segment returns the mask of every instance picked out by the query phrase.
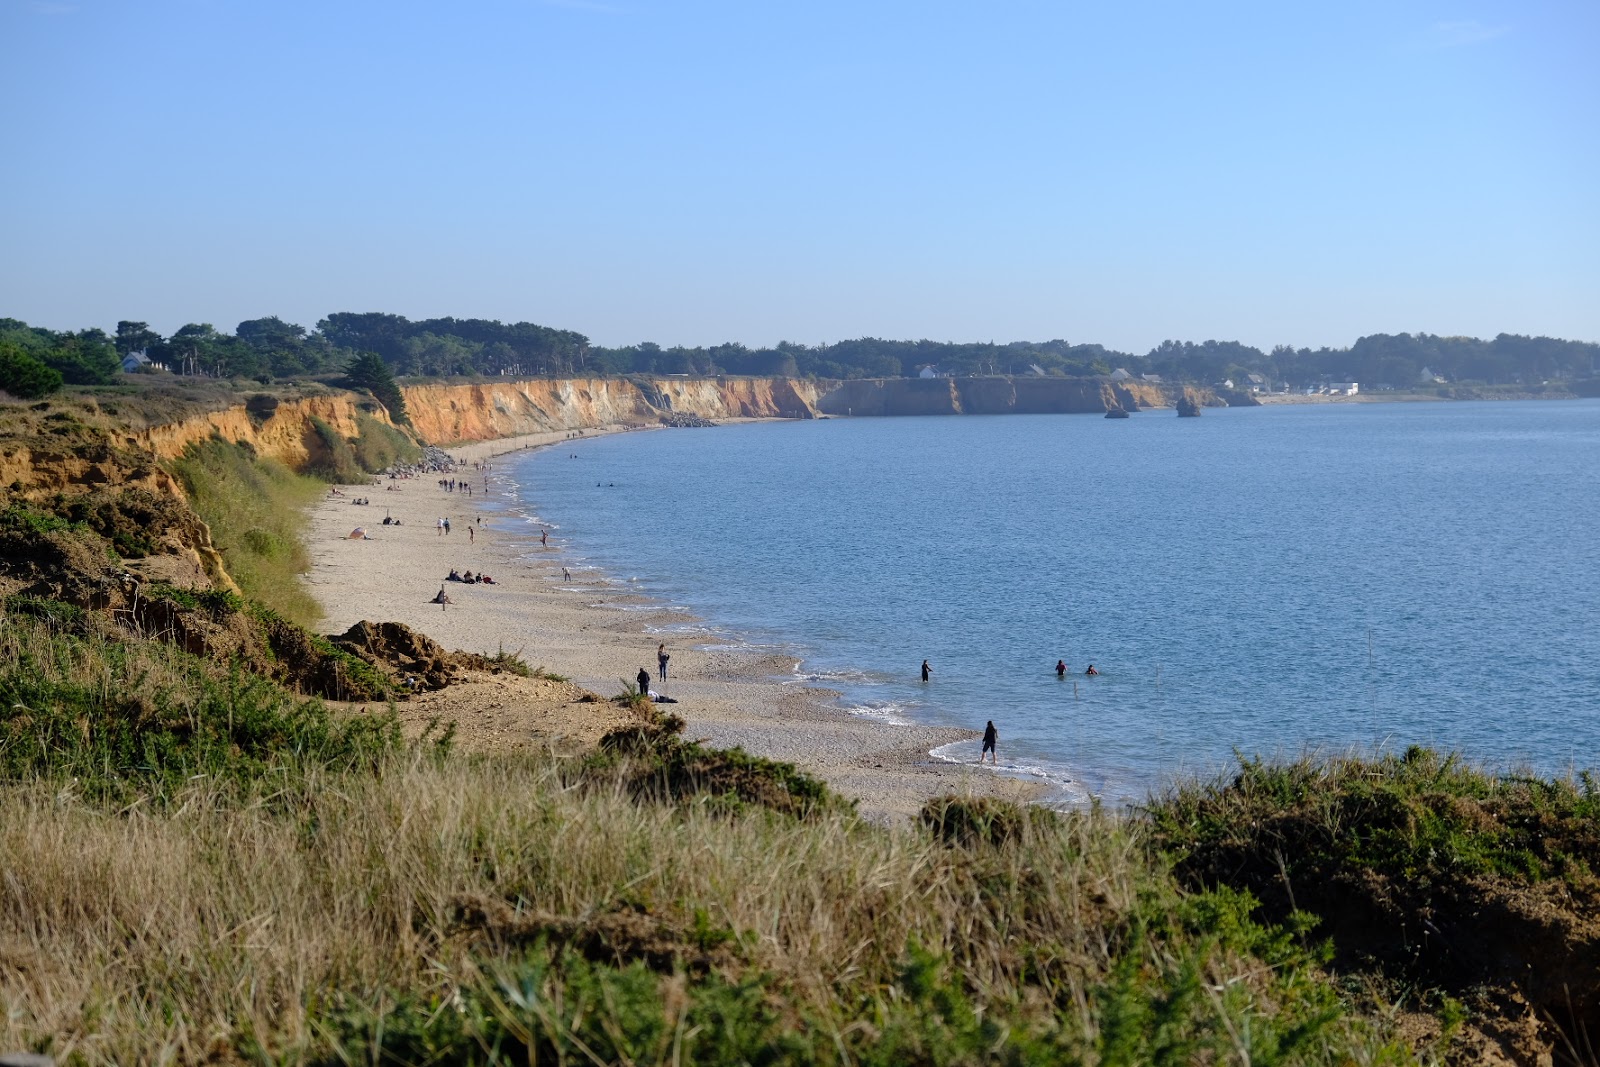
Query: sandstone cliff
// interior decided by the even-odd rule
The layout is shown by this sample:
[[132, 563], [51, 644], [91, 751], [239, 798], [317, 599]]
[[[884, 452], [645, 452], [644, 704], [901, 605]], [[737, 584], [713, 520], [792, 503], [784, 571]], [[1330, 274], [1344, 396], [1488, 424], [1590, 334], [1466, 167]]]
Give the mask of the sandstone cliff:
[[987, 377], [983, 378], [890, 379], [855, 380], [832, 383], [818, 401], [818, 410], [830, 415], [906, 415], [1101, 413], [1118, 406], [1131, 411], [1143, 407], [1170, 407], [1174, 399], [1161, 387], [1142, 382], [1114, 383], [1104, 379]]
[[814, 383], [785, 379], [585, 378], [581, 379], [508, 381], [476, 384], [433, 384], [405, 386], [403, 390], [414, 427], [424, 441], [441, 444], [491, 439], [555, 430], [590, 428], [607, 425], [656, 423], [665, 412], [678, 412], [712, 419], [744, 417], [815, 418], [817, 389]]

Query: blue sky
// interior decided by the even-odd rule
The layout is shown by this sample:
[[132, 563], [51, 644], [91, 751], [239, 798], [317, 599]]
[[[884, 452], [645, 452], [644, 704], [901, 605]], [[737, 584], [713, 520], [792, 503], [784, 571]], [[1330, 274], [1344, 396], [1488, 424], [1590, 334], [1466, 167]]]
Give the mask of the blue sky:
[[1578, 2], [1117, 3], [554, 0], [227, 2], [220, 0], [0, 0], [0, 123], [8, 149], [0, 174], [0, 314], [62, 329], [142, 318], [160, 330], [276, 314], [308, 326], [332, 310], [523, 319], [581, 331], [600, 343], [820, 342], [864, 335], [947, 340], [1072, 339], [1142, 352], [1166, 338], [1344, 346], [1366, 332], [1538, 333], [1600, 341], [1600, 3]]

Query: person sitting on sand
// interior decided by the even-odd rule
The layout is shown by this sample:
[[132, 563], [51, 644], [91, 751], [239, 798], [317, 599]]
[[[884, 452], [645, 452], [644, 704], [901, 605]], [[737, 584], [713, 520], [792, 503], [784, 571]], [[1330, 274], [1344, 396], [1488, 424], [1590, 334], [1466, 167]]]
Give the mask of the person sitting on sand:
[[451, 603], [451, 598], [448, 597], [443, 586], [429, 603], [439, 603], [442, 607]]
[[1067, 667], [1062, 659], [1058, 659], [1058, 662], [1055, 667], [1055, 671], [1059, 679], [1063, 679], [1067, 671]]
[[473, 584], [476, 580], [473, 573], [469, 570], [462, 575], [462, 581], [468, 584]]
[[480, 573], [479, 580], [484, 584], [496, 584], [490, 576]]
[[983, 736], [979, 762], [982, 763], [986, 754], [990, 756], [993, 762], [997, 765], [997, 731], [991, 719], [987, 724]]
[[462, 575], [452, 568], [447, 577], [447, 581], [459, 582], [463, 580]]
[[1091, 662], [1088, 666], [1085, 672], [1085, 676], [1097, 676], [1099, 673]]

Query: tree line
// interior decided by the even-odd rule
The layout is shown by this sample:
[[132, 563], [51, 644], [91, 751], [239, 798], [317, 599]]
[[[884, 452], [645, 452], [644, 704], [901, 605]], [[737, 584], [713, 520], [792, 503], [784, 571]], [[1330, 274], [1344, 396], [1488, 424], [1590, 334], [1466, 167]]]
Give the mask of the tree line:
[[1490, 340], [1422, 334], [1370, 334], [1347, 348], [1276, 346], [1268, 352], [1235, 341], [1163, 342], [1143, 355], [1058, 339], [1044, 342], [965, 343], [864, 338], [812, 345], [789, 342], [753, 348], [737, 343], [692, 347], [646, 343], [612, 348], [592, 345], [582, 333], [528, 323], [446, 317], [413, 321], [394, 314], [337, 312], [308, 329], [275, 316], [241, 321], [231, 334], [204, 323], [189, 323], [165, 337], [141, 321], [121, 320], [113, 335], [97, 328], [60, 332], [0, 318], [0, 389], [20, 397], [45, 395], [64, 384], [105, 384], [119, 379], [123, 358], [135, 354], [172, 373], [255, 380], [346, 375], [359, 355], [375, 356], [357, 376], [372, 382], [380, 365], [393, 377], [564, 377], [584, 375], [734, 375], [840, 378], [916, 376], [927, 368], [940, 375], [1002, 375], [1095, 376], [1123, 369], [1134, 375], [1155, 374], [1168, 381], [1216, 384], [1230, 380], [1243, 389], [1254, 374], [1270, 387], [1309, 386], [1328, 381], [1358, 381], [1364, 387], [1412, 388], [1427, 379], [1502, 385], [1593, 377], [1600, 362], [1600, 344], [1504, 334]]

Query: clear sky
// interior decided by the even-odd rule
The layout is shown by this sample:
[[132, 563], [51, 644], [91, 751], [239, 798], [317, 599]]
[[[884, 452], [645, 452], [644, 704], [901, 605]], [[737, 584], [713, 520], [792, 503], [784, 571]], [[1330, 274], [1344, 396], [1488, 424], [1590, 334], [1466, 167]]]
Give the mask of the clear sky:
[[528, 320], [581, 331], [600, 343], [823, 342], [864, 335], [945, 340], [1071, 339], [1142, 352], [1165, 338], [1343, 346], [1371, 332], [1532, 333], [1600, 341], [1600, 2], [1349, 0], [1315, 3], [740, 0], [235, 0], [0, 0], [0, 314], [60, 329], [144, 319], [160, 330], [276, 314], [308, 326], [333, 310]]

